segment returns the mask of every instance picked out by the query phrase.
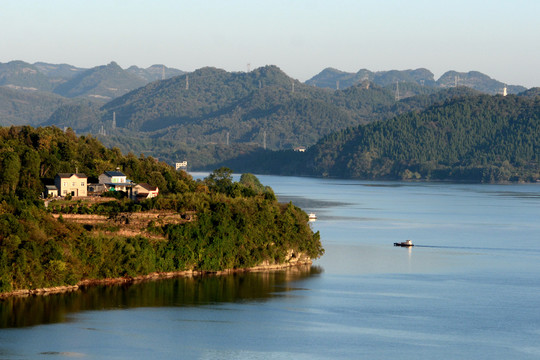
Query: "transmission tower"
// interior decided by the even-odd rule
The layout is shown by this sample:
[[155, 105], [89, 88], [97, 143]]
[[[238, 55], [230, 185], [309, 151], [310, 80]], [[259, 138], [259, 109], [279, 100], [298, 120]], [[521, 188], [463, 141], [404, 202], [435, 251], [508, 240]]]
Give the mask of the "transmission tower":
[[266, 131], [264, 131], [263, 134], [263, 147], [266, 151]]
[[116, 115], [114, 111], [113, 113], [112, 128], [113, 131], [116, 127]]
[[399, 81], [396, 81], [396, 92], [395, 97], [396, 101], [399, 101], [400, 100], [399, 87]]
[[186, 90], [189, 90], [189, 74], [186, 74]]

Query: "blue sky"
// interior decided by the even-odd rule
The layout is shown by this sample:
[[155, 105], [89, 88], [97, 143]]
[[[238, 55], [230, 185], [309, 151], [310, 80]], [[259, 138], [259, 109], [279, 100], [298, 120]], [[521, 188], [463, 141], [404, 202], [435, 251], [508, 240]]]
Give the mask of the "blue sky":
[[231, 71], [245, 71], [249, 62], [251, 69], [269, 64], [277, 65], [290, 76], [305, 81], [328, 66], [352, 73], [364, 68], [374, 71], [400, 69], [428, 68], [438, 77], [447, 70], [466, 71], [476, 70], [509, 84], [519, 84], [529, 87], [540, 86], [540, 0], [466, 0], [441, 1], [433, 0], [374, 0], [370, 1], [334, 0], [243, 1], [239, 0], [184, 1], [44, 0], [0, 0], [0, 62], [16, 61], [66, 63], [82, 67], [91, 67], [115, 61], [124, 68], [134, 65], [144, 67], [159, 63], [190, 72], [204, 66], [213, 66]]

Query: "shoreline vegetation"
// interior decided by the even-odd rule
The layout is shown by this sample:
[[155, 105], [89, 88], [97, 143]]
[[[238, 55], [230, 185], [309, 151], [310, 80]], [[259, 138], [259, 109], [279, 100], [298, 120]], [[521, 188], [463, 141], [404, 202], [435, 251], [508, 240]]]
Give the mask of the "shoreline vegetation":
[[[77, 136], [69, 129], [65, 131], [52, 127], [34, 129], [28, 126], [0, 128], [0, 294], [39, 294], [68, 291], [94, 283], [123, 282], [179, 274], [215, 274], [289, 266], [293, 263], [308, 262], [324, 254], [319, 234], [310, 227], [307, 214], [291, 203], [279, 203], [272, 189], [263, 185], [253, 174], [243, 174], [238, 182], [232, 181], [232, 169], [218, 168], [205, 179], [196, 181], [189, 175], [151, 157], [122, 154], [118, 149], [108, 149], [91, 136]], [[150, 184], [160, 189], [157, 197], [141, 200], [131, 200], [124, 191], [106, 192], [105, 197], [93, 196], [40, 199], [44, 187], [59, 173], [82, 173], [90, 179], [117, 167], [133, 182]]]
[[171, 272], [159, 273], [158, 272], [144, 275], [140, 275], [132, 277], [124, 277], [100, 279], [85, 279], [74, 285], [67, 285], [35, 289], [22, 289], [4, 293], [0, 293], [0, 301], [8, 298], [15, 297], [44, 296], [71, 292], [79, 290], [86, 287], [104, 285], [133, 284], [141, 282], [184, 277], [194, 278], [195, 277], [229, 275], [238, 273], [257, 272], [278, 271], [294, 267], [310, 266], [314, 262], [310, 258], [300, 255], [298, 258], [289, 260], [288, 262], [277, 264], [263, 264], [249, 268], [237, 269], [228, 269], [217, 271], [198, 271], [188, 270]]

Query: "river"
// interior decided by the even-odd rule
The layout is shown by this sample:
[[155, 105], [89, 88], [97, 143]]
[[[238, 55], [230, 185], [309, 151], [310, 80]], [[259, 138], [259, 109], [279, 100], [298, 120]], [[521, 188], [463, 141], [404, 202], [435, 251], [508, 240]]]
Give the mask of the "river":
[[[311, 266], [283, 271], [190, 279], [184, 278], [119, 286], [95, 287], [68, 294], [9, 299], [0, 303], [0, 359], [43, 359], [74, 357], [93, 359], [390, 359], [539, 359], [540, 353], [540, 186], [536, 184], [516, 185], [491, 185], [436, 183], [380, 182], [269, 176], [260, 176], [261, 183], [272, 187], [281, 201], [291, 201], [308, 212], [315, 212], [319, 218], [311, 226], [320, 233], [326, 253]], [[414, 248], [393, 247], [393, 243], [408, 239], [414, 242]]]

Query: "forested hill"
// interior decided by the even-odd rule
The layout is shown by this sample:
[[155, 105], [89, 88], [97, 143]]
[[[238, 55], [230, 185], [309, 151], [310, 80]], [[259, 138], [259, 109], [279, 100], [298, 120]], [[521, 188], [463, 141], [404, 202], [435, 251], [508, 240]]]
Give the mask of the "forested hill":
[[[142, 136], [194, 145], [219, 144], [257, 144], [262, 147], [265, 142], [268, 148], [291, 148], [295, 146], [313, 145], [322, 135], [371, 120], [373, 111], [396, 103], [391, 92], [375, 87], [344, 96], [322, 89], [311, 87], [289, 77], [275, 66], [267, 66], [247, 73], [233, 73], [213, 68], [205, 68], [167, 80], [155, 82], [131, 92], [106, 104], [99, 110], [102, 118], [91, 121], [78, 121], [82, 115], [80, 107], [64, 107], [52, 115], [47, 124], [59, 126], [71, 126], [78, 131], [88, 131], [96, 133], [102, 128], [112, 135]], [[356, 107], [348, 107], [346, 102], [354, 102]]]
[[235, 169], [243, 171], [265, 172], [265, 168], [277, 173], [293, 172], [297, 175], [302, 175], [370, 179], [405, 179], [450, 180], [479, 182], [536, 181], [540, 179], [540, 97], [510, 95], [505, 97], [499, 96], [478, 95], [453, 99], [421, 111], [415, 111], [387, 120], [360, 126], [331, 134], [325, 137], [305, 153], [283, 152], [276, 153], [262, 152], [250, 157], [244, 157], [239, 161], [223, 162]]
[[[189, 175], [151, 157], [124, 155], [117, 149], [107, 149], [91, 136], [78, 137], [70, 130], [65, 131], [52, 127], [37, 129], [26, 126], [0, 128], [0, 293], [18, 290], [77, 284], [85, 280], [140, 276], [155, 273], [186, 271], [215, 271], [229, 269], [242, 269], [260, 265], [291, 265], [296, 261], [319, 257], [323, 252], [318, 232], [314, 233], [308, 223], [308, 214], [291, 204], [278, 204], [272, 189], [263, 186], [252, 174], [243, 174], [239, 182], [232, 182], [232, 171], [224, 168], [215, 171], [202, 181], [195, 181]], [[103, 197], [95, 196], [42, 200], [39, 195], [58, 173], [73, 173], [96, 181], [99, 174], [118, 168], [132, 181], [158, 187], [159, 196], [140, 201], [131, 200], [120, 191], [106, 192]]]
[[533, 181], [540, 178], [540, 97], [494, 96], [482, 95], [458, 99], [434, 106], [422, 112], [412, 112], [385, 122], [379, 122], [336, 133], [326, 137], [310, 150], [309, 172], [317, 175], [374, 179], [397, 178], [447, 179], [488, 182], [497, 181]]
[[[102, 107], [74, 105], [63, 107], [53, 114], [46, 124], [61, 127], [71, 127], [79, 132], [90, 132], [97, 133], [103, 128], [110, 136], [124, 136], [124, 143], [134, 143], [127, 137], [157, 139], [192, 146], [215, 144], [234, 144], [266, 146], [270, 149], [290, 149], [297, 146], [309, 146], [314, 144], [323, 136], [342, 129], [377, 120], [387, 119], [407, 111], [422, 109], [439, 100], [474, 93], [468, 88], [452, 88], [438, 91], [412, 83], [403, 83], [400, 87], [401, 94], [407, 99], [397, 99], [394, 89], [365, 82], [338, 92], [305, 85], [289, 77], [275, 66], [267, 66], [247, 73], [232, 73], [213, 68], [204, 68], [188, 74], [153, 83], [129, 93], [106, 104]], [[171, 151], [167, 150], [164, 154], [156, 153], [158, 157], [168, 159]], [[146, 152], [149, 150], [141, 148], [135, 152]]]
[[105, 123], [109, 124], [115, 112], [117, 127], [138, 132], [144, 132], [163, 139], [180, 141], [191, 144], [226, 143], [229, 135], [229, 143], [256, 143], [263, 145], [265, 134], [267, 147], [273, 148], [297, 146], [314, 143], [323, 135], [351, 125], [360, 123], [360, 119], [344, 109], [331, 103], [332, 94], [325, 90], [309, 87], [289, 77], [275, 66], [268, 66], [245, 73], [232, 73], [213, 68], [205, 68], [168, 80], [149, 84], [103, 106]]

